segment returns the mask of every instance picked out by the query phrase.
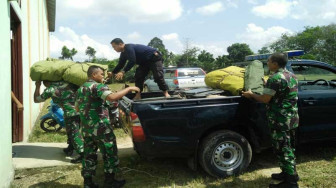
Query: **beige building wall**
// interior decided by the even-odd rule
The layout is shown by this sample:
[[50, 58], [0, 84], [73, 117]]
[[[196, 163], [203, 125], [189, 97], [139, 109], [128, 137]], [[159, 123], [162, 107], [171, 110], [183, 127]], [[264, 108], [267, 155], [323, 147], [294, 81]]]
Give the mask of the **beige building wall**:
[[11, 6], [20, 19], [22, 30], [22, 54], [23, 102], [24, 109], [23, 116], [23, 142], [27, 141], [34, 124], [38, 117], [41, 105], [33, 103], [33, 95], [35, 87], [35, 83], [31, 81], [29, 74], [31, 65], [40, 60], [45, 60], [49, 55], [49, 35], [48, 12], [48, 1], [52, 1], [55, 2], [55, 0], [21, 0], [21, 7], [16, 0], [0, 0], [0, 21], [1, 25], [0, 30], [0, 89], [1, 87], [0, 96], [1, 103], [0, 108], [0, 120], [1, 124], [0, 139], [0, 187], [9, 187], [14, 175], [12, 159], [12, 134], [11, 93], [11, 46], [10, 42], [11, 38], [10, 19]]

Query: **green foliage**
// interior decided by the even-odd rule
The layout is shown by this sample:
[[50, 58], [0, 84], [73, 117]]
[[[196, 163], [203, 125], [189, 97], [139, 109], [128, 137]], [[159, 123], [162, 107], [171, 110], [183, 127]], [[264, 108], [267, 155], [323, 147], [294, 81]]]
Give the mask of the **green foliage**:
[[259, 51], [258, 49], [258, 54], [264, 54], [271, 53], [271, 52], [268, 47], [262, 47]]
[[215, 63], [215, 59], [212, 54], [204, 50], [202, 50], [198, 56], [198, 58], [197, 56], [199, 63], [200, 61], [201, 68], [202, 66], [204, 71], [209, 72], [213, 70], [215, 66], [214, 67]]
[[164, 65], [167, 66], [169, 65], [170, 60], [169, 60], [171, 53], [166, 49], [164, 43], [163, 45], [163, 41], [160, 38], [156, 37], [154, 37], [148, 44], [148, 46], [158, 49], [162, 54], [164, 61]]
[[76, 53], [77, 55], [77, 50], [74, 48], [70, 49], [72, 50], [68, 49], [65, 45], [64, 47], [63, 45], [60, 59], [69, 59], [73, 60], [73, 57]]
[[96, 57], [95, 54], [96, 54], [96, 50], [93, 48], [89, 46], [88, 46], [85, 52], [85, 54], [89, 56], [89, 60], [87, 61], [92, 61], [93, 63]]
[[245, 56], [250, 55], [254, 54], [253, 53], [249, 46], [250, 45], [248, 45], [244, 43], [236, 43], [234, 44], [233, 44], [227, 48], [227, 52], [229, 53], [228, 57], [234, 62], [241, 62], [245, 60]]
[[197, 58], [197, 54], [199, 51], [199, 49], [195, 47], [194, 47], [190, 49], [186, 49], [181, 56], [177, 59], [175, 60], [177, 61], [176, 63], [178, 67], [184, 67], [197, 66], [199, 62]]
[[336, 65], [336, 24], [329, 24], [331, 25], [323, 26], [309, 27], [305, 27], [304, 31], [297, 33], [293, 35], [283, 34], [278, 40], [274, 42], [269, 45], [269, 49], [273, 52], [281, 52], [289, 50], [304, 50], [305, 55], [297, 58], [306, 59], [310, 59], [317, 60]]

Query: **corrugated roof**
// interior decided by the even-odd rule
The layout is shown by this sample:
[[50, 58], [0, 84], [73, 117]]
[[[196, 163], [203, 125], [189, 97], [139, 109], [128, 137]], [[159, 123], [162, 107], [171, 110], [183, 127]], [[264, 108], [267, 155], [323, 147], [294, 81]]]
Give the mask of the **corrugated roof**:
[[46, 0], [47, 2], [47, 9], [49, 29], [50, 32], [54, 32], [55, 30], [55, 26], [56, 10], [56, 0]]

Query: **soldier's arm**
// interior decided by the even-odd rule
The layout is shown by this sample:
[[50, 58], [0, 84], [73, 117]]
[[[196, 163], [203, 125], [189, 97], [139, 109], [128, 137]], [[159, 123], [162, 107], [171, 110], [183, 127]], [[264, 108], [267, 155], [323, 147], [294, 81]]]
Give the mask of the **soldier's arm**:
[[120, 99], [128, 93], [132, 91], [139, 92], [140, 92], [140, 89], [137, 87], [128, 87], [124, 89], [120, 91], [119, 91], [116, 93], [110, 93], [106, 96], [105, 100], [112, 102], [116, 101]]
[[259, 102], [266, 103], [266, 104], [270, 102], [272, 98], [276, 93], [279, 89], [279, 84], [278, 80], [272, 77], [268, 79], [266, 84], [262, 95], [259, 95], [254, 93], [250, 90], [245, 92], [242, 92], [242, 96], [246, 97], [247, 98], [252, 98], [257, 101]]
[[34, 101], [35, 103], [39, 103], [43, 102], [47, 99], [51, 97], [55, 91], [53, 87], [50, 87], [46, 88], [42, 94], [40, 94], [40, 90], [41, 82], [39, 81], [38, 80], [35, 84], [36, 86], [34, 94]]
[[250, 90], [246, 92], [243, 92], [242, 96], [246, 97], [247, 98], [252, 98], [257, 101], [259, 102], [266, 103], [266, 104], [269, 103], [272, 97], [272, 95], [267, 94], [259, 95], [254, 93]]
[[36, 81], [35, 84], [36, 87], [35, 88], [34, 97], [34, 101], [35, 103], [39, 103], [38, 97], [40, 96], [40, 91], [41, 81]]

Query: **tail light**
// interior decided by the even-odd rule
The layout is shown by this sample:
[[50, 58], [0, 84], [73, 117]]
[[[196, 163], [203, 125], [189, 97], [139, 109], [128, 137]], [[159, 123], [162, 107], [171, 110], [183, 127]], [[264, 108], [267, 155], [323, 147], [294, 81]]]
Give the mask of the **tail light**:
[[130, 114], [132, 126], [132, 133], [133, 141], [136, 142], [144, 142], [146, 140], [144, 132], [139, 119], [137, 114], [133, 112], [130, 113]]
[[174, 79], [173, 82], [176, 86], [177, 85], [179, 84], [177, 79]]
[[178, 70], [176, 68], [175, 73], [175, 77], [178, 77]]

